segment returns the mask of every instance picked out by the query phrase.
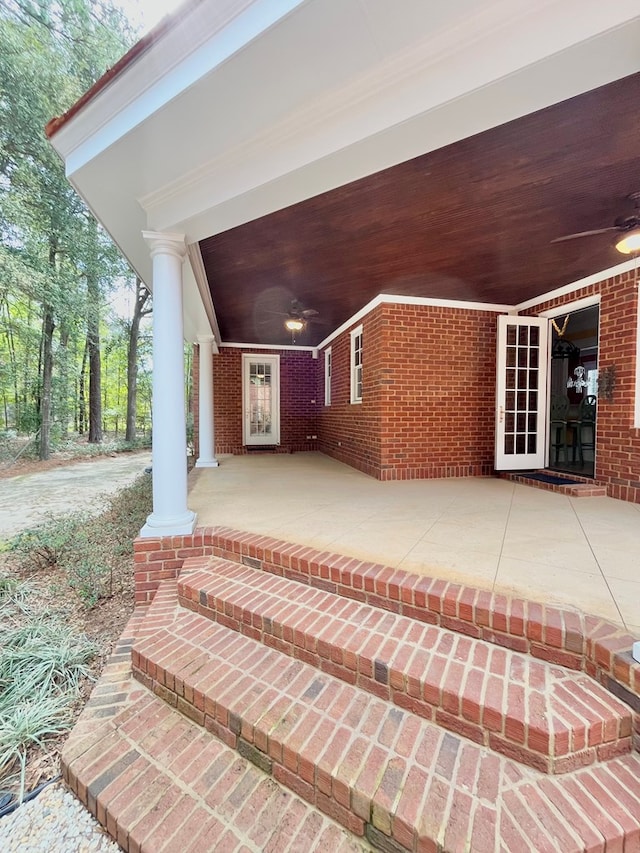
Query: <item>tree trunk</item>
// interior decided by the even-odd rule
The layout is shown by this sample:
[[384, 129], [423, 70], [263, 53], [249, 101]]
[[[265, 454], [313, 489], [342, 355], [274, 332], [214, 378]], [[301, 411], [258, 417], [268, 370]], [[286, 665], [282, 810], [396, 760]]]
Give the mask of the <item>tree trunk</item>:
[[63, 319], [60, 324], [59, 343], [60, 344], [58, 360], [60, 381], [59, 379], [59, 393], [57, 397], [56, 419], [60, 427], [60, 436], [64, 439], [68, 437], [69, 429], [69, 403], [70, 399], [69, 388], [69, 353], [68, 349], [69, 339], [69, 327], [67, 322]]
[[40, 460], [47, 460], [50, 456], [51, 406], [51, 399], [53, 364], [53, 351], [52, 344], [55, 325], [52, 305], [46, 304], [44, 308], [44, 313], [42, 331], [42, 383], [40, 399], [40, 433], [39, 454]]
[[77, 430], [80, 435], [85, 433], [87, 426], [86, 399], [86, 374], [87, 358], [88, 354], [86, 340], [85, 343], [79, 380], [78, 397]]
[[127, 398], [126, 421], [125, 442], [133, 442], [136, 437], [137, 382], [137, 355], [140, 324], [142, 317], [150, 313], [150, 309], [144, 310], [149, 297], [149, 292], [138, 277], [136, 283], [136, 300], [134, 312], [129, 332], [129, 337], [127, 359]]
[[89, 432], [88, 439], [89, 443], [101, 443], [103, 439], [102, 422], [101, 367], [99, 320], [99, 308], [100, 296], [97, 278], [92, 273], [87, 280], [88, 305], [87, 328], [87, 345], [89, 360]]
[[[9, 353], [10, 363], [11, 383], [13, 388], [14, 404], [14, 426], [19, 430], [20, 418], [20, 403], [18, 381], [18, 369], [14, 336], [13, 329], [13, 322], [9, 302], [6, 293], [4, 293], [2, 302], [6, 318], [6, 327], [5, 334]], [[5, 392], [4, 396], [5, 414], [5, 428], [9, 429], [7, 398]]]

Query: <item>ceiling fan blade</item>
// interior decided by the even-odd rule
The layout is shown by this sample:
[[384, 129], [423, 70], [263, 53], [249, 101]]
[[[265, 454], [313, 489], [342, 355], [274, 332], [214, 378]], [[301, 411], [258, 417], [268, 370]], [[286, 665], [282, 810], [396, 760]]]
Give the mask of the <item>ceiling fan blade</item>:
[[318, 315], [319, 312], [315, 309], [310, 308], [306, 308], [299, 311], [300, 316], [304, 318], [314, 317], [312, 316]]
[[562, 236], [554, 239], [550, 243], [556, 243], [570, 240], [578, 238], [601, 234], [613, 231], [619, 231], [620, 229], [616, 226], [611, 226], [605, 228], [590, 230]]

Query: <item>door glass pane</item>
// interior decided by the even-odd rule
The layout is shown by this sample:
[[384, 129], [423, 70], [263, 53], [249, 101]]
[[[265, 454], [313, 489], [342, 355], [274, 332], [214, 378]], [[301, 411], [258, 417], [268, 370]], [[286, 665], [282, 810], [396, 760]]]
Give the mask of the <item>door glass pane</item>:
[[272, 430], [272, 386], [271, 363], [251, 363], [250, 368], [250, 432], [251, 436], [270, 435]]
[[535, 326], [509, 324], [507, 328], [506, 365], [504, 373], [505, 386], [504, 449], [506, 455], [535, 453], [537, 449], [537, 435], [538, 419], [537, 414], [540, 362], [540, 340], [539, 329]]

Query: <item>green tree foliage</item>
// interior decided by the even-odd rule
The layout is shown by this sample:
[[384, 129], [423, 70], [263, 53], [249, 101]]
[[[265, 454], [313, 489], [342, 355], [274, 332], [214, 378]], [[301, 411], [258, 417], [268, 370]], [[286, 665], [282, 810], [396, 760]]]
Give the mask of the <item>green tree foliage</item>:
[[65, 112], [128, 48], [134, 35], [119, 9], [99, 0], [0, 0], [0, 428], [40, 433], [40, 456], [47, 459], [52, 442], [65, 437], [70, 429], [89, 430], [90, 441], [101, 441], [105, 418], [102, 407], [112, 409], [109, 381], [102, 368], [102, 333], [111, 334], [105, 323], [105, 308], [110, 291], [131, 275], [119, 253], [67, 182], [62, 165], [45, 137], [44, 127], [50, 119]]

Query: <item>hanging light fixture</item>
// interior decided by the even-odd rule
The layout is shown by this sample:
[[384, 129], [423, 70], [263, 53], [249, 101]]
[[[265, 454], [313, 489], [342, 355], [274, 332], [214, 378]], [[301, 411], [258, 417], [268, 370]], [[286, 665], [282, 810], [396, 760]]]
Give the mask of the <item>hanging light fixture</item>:
[[624, 234], [624, 235], [620, 240], [616, 242], [615, 247], [618, 251], [624, 254], [631, 254], [636, 252], [640, 252], [640, 227], [636, 227]]
[[301, 331], [304, 327], [304, 322], [301, 318], [289, 317], [285, 322], [285, 326], [287, 330], [293, 332], [297, 332]]

